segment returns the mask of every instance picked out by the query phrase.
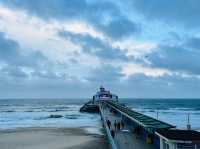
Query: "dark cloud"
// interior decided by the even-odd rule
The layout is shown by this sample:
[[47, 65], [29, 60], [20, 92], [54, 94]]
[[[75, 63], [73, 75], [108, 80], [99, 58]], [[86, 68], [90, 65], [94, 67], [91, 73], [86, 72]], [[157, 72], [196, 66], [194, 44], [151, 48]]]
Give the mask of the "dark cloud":
[[185, 47], [186, 46], [192, 49], [192, 50], [196, 50], [199, 51], [199, 55], [200, 53], [200, 38], [194, 37], [192, 38], [191, 38], [185, 43]]
[[123, 87], [120, 88], [119, 92], [121, 92], [125, 95], [122, 96], [126, 96], [128, 95], [131, 97], [152, 98], [198, 98], [199, 96], [198, 89], [199, 91], [200, 85], [200, 81], [199, 79], [194, 77], [195, 78], [189, 77], [189, 78], [178, 76], [180, 75], [166, 75], [159, 77], [154, 78], [156, 77], [147, 76], [143, 74], [135, 74], [131, 76], [130, 76], [128, 80], [125, 81], [127, 82], [123, 82]]
[[54, 79], [64, 79], [63, 75], [62, 77], [58, 75], [54, 72], [49, 70], [34, 70], [31, 74], [34, 78], [45, 79], [49, 80]]
[[31, 71], [37, 71], [42, 69], [44, 68], [43, 64], [44, 65], [48, 63], [47, 57], [46, 59], [40, 52], [32, 52], [28, 54], [23, 54], [22, 51], [24, 50], [22, 50], [17, 42], [13, 40], [8, 38], [5, 34], [1, 32], [0, 35], [0, 64], [2, 64], [2, 68], [0, 69], [1, 77], [2, 78], [9, 80], [22, 79], [22, 80], [27, 78], [28, 76], [27, 72], [24, 70], [22, 69], [31, 69]]
[[121, 68], [119, 67], [115, 67], [111, 65], [107, 64], [102, 64], [101, 67], [96, 68], [92, 70], [91, 71], [91, 75], [88, 77], [86, 79], [91, 82], [96, 82], [100, 84], [103, 83], [103, 84], [107, 84], [111, 83], [118, 82], [123, 75], [121, 72]]
[[[187, 78], [180, 75], [166, 75], [158, 77], [152, 77], [142, 74], [135, 74], [124, 80], [121, 67], [114, 66], [108, 63], [133, 61], [134, 57], [127, 57], [126, 52], [118, 48], [111, 47], [106, 41], [88, 35], [78, 34], [62, 31], [58, 32], [60, 37], [68, 39], [84, 48], [82, 52], [98, 57], [101, 61], [102, 65], [96, 69], [88, 68], [90, 72], [87, 76], [83, 75], [81, 79], [74, 76], [67, 75], [68, 72], [58, 72], [62, 64], [50, 64], [47, 59], [39, 52], [29, 53], [25, 54], [17, 42], [9, 38], [4, 34], [0, 32], [0, 97], [69, 97], [88, 97], [92, 95], [100, 85], [104, 85], [110, 89], [115, 91], [120, 97], [166, 97], [199, 97], [200, 80], [195, 76], [200, 74], [199, 56], [200, 40], [198, 37], [191, 38], [184, 42], [187, 37], [183, 37], [183, 33], [174, 31], [168, 33], [167, 38], [158, 37], [154, 40], [166, 39], [159, 47], [146, 56], [136, 59], [134, 62], [150, 67], [167, 69], [172, 72], [176, 72], [191, 74]], [[19, 9], [25, 11], [30, 17], [35, 16], [47, 21], [57, 20], [61, 23], [66, 20], [75, 21], [82, 21], [87, 23], [96, 29], [114, 40], [120, 40], [130, 36], [138, 36], [141, 31], [140, 24], [133, 21], [133, 16], [123, 15], [124, 13], [128, 14], [128, 12], [122, 12], [122, 8], [116, 2], [106, 1], [65, 0], [2, 0], [0, 2], [4, 7], [8, 7], [14, 11]], [[144, 22], [153, 20], [162, 21], [171, 25], [171, 23], [177, 27], [179, 23], [187, 26], [198, 27], [200, 23], [199, 19], [200, 10], [199, 6], [200, 2], [196, 0], [172, 0], [164, 1], [156, 0], [152, 1], [142, 0], [127, 0], [125, 6], [131, 6], [133, 11], [144, 15]], [[70, 62], [78, 65], [79, 62], [71, 57]], [[146, 64], [142, 58], [148, 59], [151, 64]], [[27, 67], [32, 72], [26, 72]], [[74, 56], [81, 53], [75, 52]], [[67, 68], [67, 64], [63, 64]], [[149, 31], [148, 34], [153, 32]]]
[[14, 66], [7, 66], [5, 67], [0, 70], [1, 74], [2, 75], [6, 77], [11, 77], [9, 79], [15, 78], [13, 79], [18, 79], [22, 78], [23, 79], [28, 77], [28, 76], [20, 67]]
[[59, 2], [56, 0], [48, 0], [50, 1], [42, 0], [14, 0], [12, 1], [8, 0], [4, 0], [0, 2], [12, 8], [19, 8], [25, 10], [31, 14], [37, 16], [41, 17], [45, 19], [57, 18], [58, 19], [71, 18], [80, 16], [78, 15], [80, 14], [84, 14], [87, 6], [86, 1], [84, 0], [78, 1], [80, 0], [59, 0]]
[[150, 62], [151, 62], [151, 66], [155, 67], [168, 69], [174, 71], [185, 72], [191, 74], [200, 74], [200, 67], [199, 62], [200, 64], [199, 54], [190, 49], [186, 48], [183, 46], [175, 46], [161, 45], [156, 51], [152, 53], [147, 57]]
[[[56, 19], [57, 20], [82, 20], [88, 22], [99, 30], [100, 30], [112, 38], [117, 39], [123, 38], [139, 32], [140, 30], [140, 25], [133, 22], [121, 14], [120, 9], [113, 3], [107, 1], [107, 2], [103, 1], [105, 2], [98, 1], [88, 2], [85, 0], [59, 0], [59, 2], [56, 0], [15, 0], [12, 1], [8, 0], [3, 0], [2, 3], [12, 8], [17, 9], [21, 9], [25, 10], [30, 14], [42, 18], [46, 20]], [[107, 18], [111, 18], [106, 22], [108, 23], [105, 23]]]
[[176, 41], [180, 41], [181, 39], [180, 35], [178, 33], [174, 32], [170, 32], [168, 33], [171, 39]]
[[194, 26], [198, 27], [200, 23], [199, 17], [200, 11], [200, 6], [199, 8], [200, 2], [200, 1], [196, 0], [169, 0], [165, 1], [157, 0], [150, 1], [142, 0], [136, 0], [130, 1], [128, 0], [129, 4], [131, 3], [132, 7], [140, 13], [144, 15], [146, 18], [150, 20], [151, 19], [163, 20], [167, 22], [169, 24], [173, 22], [178, 22], [187, 26]]
[[37, 66], [39, 67], [42, 62], [42, 61], [47, 60], [40, 52], [34, 52], [30, 54], [26, 55], [21, 52], [19, 44], [15, 41], [6, 37], [6, 35], [4, 33], [0, 32], [0, 62], [3, 62], [10, 65], [19, 66], [32, 66], [36, 67]]
[[[59, 73], [59, 70], [54, 70], [55, 64], [50, 63], [47, 58], [46, 58], [39, 52], [31, 52], [27, 54], [23, 54], [20, 45], [15, 41], [7, 37], [4, 33], [0, 33], [0, 92], [0, 98], [31, 98], [52, 97], [50, 98], [57, 97], [78, 97], [80, 96], [76, 94], [78, 89], [81, 97], [89, 90], [86, 83], [83, 86], [83, 83], [75, 77], [69, 76], [65, 73]], [[63, 64], [56, 64], [60, 67], [66, 67], [64, 66], [59, 66]], [[68, 79], [68, 81], [65, 80]]]
[[83, 52], [94, 55], [104, 60], [119, 60], [128, 61], [128, 57], [124, 54], [126, 53], [120, 50], [121, 49], [111, 47], [108, 43], [105, 42], [98, 38], [93, 37], [87, 34], [87, 35], [71, 33], [72, 32], [60, 31], [59, 34], [62, 37], [66, 39], [70, 40], [74, 43], [82, 46]]
[[120, 18], [120, 19], [113, 20], [109, 23], [106, 25], [102, 25], [98, 27], [106, 34], [111, 37], [115, 39], [123, 38], [128, 36], [135, 35], [140, 32], [140, 25], [133, 22], [127, 19]]
[[61, 79], [57, 79], [37, 78], [33, 78], [30, 80], [20, 81], [22, 80], [14, 81], [13, 80], [8, 82], [5, 78], [1, 78], [1, 74], [0, 77], [0, 82], [1, 80], [0, 87], [0, 99], [5, 98], [57, 98], [68, 98], [72, 97], [77, 98], [81, 98], [81, 99], [90, 97], [92, 92], [93, 94], [96, 88], [93, 86], [88, 86], [87, 83], [82, 83], [81, 81], [73, 79], [73, 81], [68, 81]]
[[19, 47], [17, 43], [16, 42], [5, 37], [4, 33], [0, 32], [0, 61], [17, 63], [16, 62], [15, 57], [18, 56], [19, 56], [18, 51], [17, 51]]

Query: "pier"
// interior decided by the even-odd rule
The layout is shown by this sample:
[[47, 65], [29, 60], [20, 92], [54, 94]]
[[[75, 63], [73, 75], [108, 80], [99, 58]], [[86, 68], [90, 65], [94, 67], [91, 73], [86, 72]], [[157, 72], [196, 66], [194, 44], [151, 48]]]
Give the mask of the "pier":
[[[113, 142], [115, 145], [114, 149], [125, 149], [123, 148], [130, 149], [153, 149], [153, 146], [151, 145], [146, 144], [143, 140], [136, 138], [139, 136], [134, 135], [131, 131], [131, 127], [129, 125], [125, 125], [123, 129], [119, 130], [115, 130], [114, 123], [115, 121], [117, 122], [121, 122], [122, 118], [121, 116], [115, 113], [109, 111], [111, 110], [110, 108], [106, 106], [102, 106], [100, 110], [101, 112], [101, 114], [104, 118], [105, 124], [106, 126], [106, 119], [110, 120], [111, 122], [111, 129], [112, 129], [116, 131], [115, 132], [115, 137], [110, 139], [110, 140], [113, 139]], [[110, 130], [106, 132], [109, 133]]]
[[[170, 142], [167, 145], [167, 142], [162, 139], [158, 133], [159, 132], [165, 131], [169, 132], [169, 130], [180, 131], [180, 130], [175, 129], [175, 126], [153, 118], [135, 111], [117, 102], [113, 101], [100, 101], [98, 104], [101, 117], [103, 122], [104, 128], [106, 128], [106, 132], [110, 146], [113, 149], [200, 149], [200, 133], [196, 132], [196, 140], [190, 143], [186, 141], [182, 142], [169, 146]], [[119, 129], [115, 129], [114, 123], [116, 122], [122, 122], [124, 123], [124, 127]], [[109, 129], [108, 127], [107, 120], [111, 121], [111, 125]], [[115, 133], [114, 138], [111, 134], [111, 130], [114, 130]], [[188, 132], [194, 136], [194, 132], [190, 131], [192, 132], [185, 130]], [[178, 139], [179, 138], [178, 134], [176, 134]], [[177, 146], [181, 146], [182, 144], [182, 148]]]
[[82, 112], [91, 112], [89, 113], [99, 112], [101, 116], [102, 121], [108, 140], [111, 149], [200, 149], [200, 132], [188, 129], [189, 130], [184, 130], [176, 129], [176, 127], [172, 125], [167, 123], [135, 111], [126, 106], [122, 104], [118, 101], [118, 96], [106, 90], [102, 87], [100, 87], [100, 90], [93, 96], [92, 100], [85, 104], [80, 110]]

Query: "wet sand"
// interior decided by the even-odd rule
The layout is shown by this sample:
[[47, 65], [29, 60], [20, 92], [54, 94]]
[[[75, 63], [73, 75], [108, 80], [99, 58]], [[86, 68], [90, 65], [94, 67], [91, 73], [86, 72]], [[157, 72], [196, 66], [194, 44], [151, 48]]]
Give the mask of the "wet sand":
[[108, 144], [106, 139], [105, 136], [96, 134], [89, 134], [88, 132], [81, 128], [18, 128], [20, 129], [10, 130], [1, 130], [0, 133], [0, 148], [3, 149], [109, 149]]

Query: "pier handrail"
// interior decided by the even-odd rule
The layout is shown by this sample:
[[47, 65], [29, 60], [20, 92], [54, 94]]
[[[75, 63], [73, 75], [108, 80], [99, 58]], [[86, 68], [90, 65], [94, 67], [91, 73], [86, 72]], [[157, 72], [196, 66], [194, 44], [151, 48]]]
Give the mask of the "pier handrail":
[[117, 147], [112, 136], [111, 135], [110, 130], [107, 125], [104, 115], [103, 115], [101, 106], [99, 104], [99, 109], [100, 113], [103, 123], [104, 126], [106, 130], [106, 135], [107, 133], [108, 140], [112, 149], [117, 149]]
[[[159, 120], [153, 118], [146, 115], [140, 113], [128, 108], [128, 107], [123, 106], [120, 104], [113, 101], [104, 101], [104, 103], [118, 111], [124, 115], [128, 117], [132, 120], [146, 128], [147, 130], [148, 131], [152, 133], [152, 130], [157, 129], [159, 129], [159, 125], [163, 125], [163, 127], [168, 128], [172, 128], [176, 127], [172, 125]], [[151, 122], [144, 123], [145, 121], [144, 119], [147, 119], [151, 121]], [[143, 117], [143, 120], [140, 118], [138, 117]], [[153, 120], [155, 122], [152, 122]], [[160, 127], [161, 129], [161, 126]]]

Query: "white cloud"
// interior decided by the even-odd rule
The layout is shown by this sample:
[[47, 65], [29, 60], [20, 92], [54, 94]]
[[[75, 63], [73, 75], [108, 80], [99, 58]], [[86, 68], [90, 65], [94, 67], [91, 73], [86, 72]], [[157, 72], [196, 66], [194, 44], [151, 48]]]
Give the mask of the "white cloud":
[[[70, 32], [72, 32], [78, 34], [87, 34], [95, 38], [105, 39], [103, 38], [105, 38], [103, 34], [103, 33], [100, 32], [95, 29], [94, 27], [87, 23], [82, 21], [74, 21], [70, 22], [61, 22], [64, 24], [62, 25], [64, 30]], [[56, 25], [59, 29], [60, 23], [60, 22], [55, 22]]]
[[23, 50], [25, 50], [21, 52], [30, 52], [35, 50], [39, 50], [41, 52], [50, 60], [54, 62], [68, 63], [71, 58], [76, 59], [78, 62], [81, 61], [81, 65], [88, 65], [92, 62], [93, 64], [98, 63], [97, 59], [91, 57], [83, 53], [75, 55], [73, 53], [81, 53], [81, 47], [75, 44], [70, 41], [60, 38], [57, 34], [57, 30], [67, 30], [74, 33], [84, 34], [88, 34], [94, 37], [103, 38], [103, 35], [97, 31], [90, 25], [80, 21], [66, 22], [68, 21], [62, 22], [54, 21], [44, 22], [42, 19], [28, 15], [25, 11], [13, 10], [0, 6], [0, 31], [5, 32], [8, 37], [18, 42]]
[[119, 41], [115, 41], [111, 43], [113, 47], [122, 49], [125, 53], [126, 51], [127, 56], [131, 56], [140, 57], [152, 52], [157, 46], [157, 44], [152, 42], [139, 42], [135, 40], [131, 39], [125, 39], [127, 40]]
[[[57, 31], [63, 30], [78, 34], [87, 34], [95, 38], [98, 38], [105, 41], [108, 44], [115, 48], [118, 48], [124, 52], [126, 52], [126, 56], [132, 56], [139, 57], [152, 52], [153, 49], [157, 46], [155, 43], [147, 42], [139, 42], [132, 39], [131, 38], [118, 41], [114, 41], [107, 37], [90, 25], [85, 22], [81, 21], [61, 21], [63, 22], [55, 21], [51, 21], [45, 22], [41, 19], [36, 17], [30, 17], [26, 12], [17, 10], [14, 11], [10, 9], [0, 6], [0, 21], [1, 23], [0, 30], [6, 32], [9, 37], [17, 41], [23, 49], [28, 49], [29, 51], [24, 52], [32, 52], [29, 50], [38, 50], [42, 52], [45, 56], [53, 62], [57, 63], [57, 62], [65, 64], [67, 68], [62, 69], [54, 68], [62, 72], [67, 72], [74, 76], [76, 76], [79, 78], [84, 78], [85, 75], [89, 75], [89, 69], [93, 68], [98, 67], [103, 63], [97, 58], [81, 52], [82, 47], [71, 42], [65, 39], [60, 38], [57, 34]], [[127, 76], [137, 73], [143, 73], [148, 76], [155, 76], [153, 77], [161, 76], [165, 74], [169, 74], [169, 71], [162, 69], [149, 68], [134, 64], [126, 64], [123, 68], [123, 73]], [[71, 58], [77, 60], [77, 64], [69, 62]], [[119, 63], [118, 65], [124, 65]], [[110, 63], [112, 64], [112, 60]]]
[[[58, 30], [67, 30], [74, 33], [84, 34], [88, 34], [94, 37], [103, 38], [103, 35], [102, 35], [89, 25], [83, 22], [57, 22], [55, 21], [45, 22], [39, 18], [27, 15], [25, 11], [13, 10], [4, 7], [0, 5], [0, 31], [4, 32], [9, 38], [18, 42], [21, 48], [20, 49], [22, 54], [28, 54], [35, 51], [40, 51], [46, 57], [51, 61], [51, 66], [46, 66], [45, 70], [50, 68], [53, 71], [57, 72], [81, 79], [82, 78], [89, 73], [89, 69], [96, 67], [100, 64], [99, 60], [95, 57], [81, 52], [81, 47], [75, 44], [70, 41], [64, 39], [57, 35]], [[76, 60], [73, 63], [72, 59]]]
[[[77, 91], [81, 96], [87, 93], [91, 94], [88, 88], [94, 89], [98, 85], [104, 82], [112, 88], [119, 88], [119, 94], [124, 92], [127, 95], [132, 95], [134, 89], [136, 94], [132, 96], [163, 97], [173, 96], [176, 97], [199, 97], [199, 82], [200, 78], [199, 74], [195, 75], [167, 67], [168, 65], [176, 67], [186, 66], [184, 70], [190, 70], [193, 66], [198, 72], [198, 59], [193, 59], [194, 54], [196, 58], [199, 53], [188, 47], [190, 51], [185, 54], [183, 52], [184, 49], [177, 53], [173, 47], [171, 54], [169, 48], [157, 50], [163, 44], [170, 46], [180, 46], [190, 37], [199, 35], [199, 29], [192, 30], [181, 27], [177, 24], [166, 23], [158, 19], [154, 20], [148, 19], [134, 9], [132, 9], [131, 0], [129, 4], [111, 0], [110, 3], [106, 3], [91, 1], [93, 7], [89, 8], [85, 5], [75, 6], [65, 6], [59, 2], [41, 5], [39, 1], [37, 3], [33, 0], [33, 4], [37, 4], [26, 8], [26, 2], [21, 7], [4, 4], [0, 5], [0, 32], [4, 32], [3, 37], [18, 45], [16, 51], [13, 55], [2, 56], [2, 62], [0, 62], [0, 71], [10, 72], [10, 75], [0, 75], [0, 85], [3, 95], [8, 97], [15, 92], [19, 97], [18, 90], [21, 86], [23, 93], [30, 98], [32, 92], [38, 96], [46, 91], [45, 97], [49, 97], [54, 91], [56, 96], [64, 95], [65, 98], [70, 95], [77, 96]], [[65, 31], [75, 35], [74, 37], [77, 41], [66, 38], [62, 38], [57, 32]], [[19, 59], [25, 58], [22, 62], [21, 60], [16, 68], [12, 66], [15, 62], [9, 63], [10, 59], [16, 59], [14, 54], [18, 53], [20, 49]], [[38, 60], [32, 57], [35, 53], [40, 55]], [[131, 26], [135, 24], [139, 33], [134, 34], [135, 28]], [[5, 53], [3, 43], [0, 48], [0, 52]], [[17, 76], [23, 81], [13, 82]], [[77, 14], [78, 11], [78, 16], [68, 15], [72, 13]], [[89, 14], [90, 10], [96, 14]], [[40, 17], [43, 12], [47, 14]], [[157, 88], [161, 90], [158, 95]], [[104, 5], [97, 7], [100, 3]], [[23, 66], [22, 63], [29, 63]], [[127, 25], [131, 28], [127, 30]], [[30, 88], [28, 93], [26, 88]], [[68, 9], [73, 11], [64, 11]], [[115, 38], [117, 36], [124, 38]], [[10, 79], [8, 82], [5, 78]], [[27, 10], [31, 8], [35, 10]], [[157, 57], [153, 58], [157, 53]], [[4, 59], [8, 59], [3, 63]], [[19, 82], [22, 85], [18, 86]], [[84, 42], [84, 44], [79, 43]]]
[[20, 43], [21, 46], [25, 49], [32, 47], [32, 49], [54, 49], [57, 53], [61, 53], [62, 56], [63, 54], [61, 50], [61, 49], [65, 50], [69, 53], [70, 52], [79, 51], [80, 47], [67, 40], [64, 40], [58, 36], [57, 35], [57, 31], [63, 29], [74, 33], [87, 34], [92, 35], [90, 36], [96, 37], [103, 38], [103, 35], [97, 31], [91, 26], [88, 24], [84, 22], [78, 21], [71, 21], [73, 22], [67, 21], [64, 22], [54, 21], [45, 22], [41, 19], [36, 17], [30, 16], [24, 11], [18, 10], [13, 11], [13, 10], [0, 6], [0, 24], [1, 22], [0, 30], [7, 33], [8, 36], [13, 39]]
[[154, 77], [158, 77], [168, 74], [166, 75], [170, 75], [172, 74], [169, 70], [157, 68], [153, 68], [145, 67], [141, 65], [137, 64], [125, 64], [122, 69], [122, 72], [127, 78], [132, 75], [137, 74], [146, 74], [144, 75]]

